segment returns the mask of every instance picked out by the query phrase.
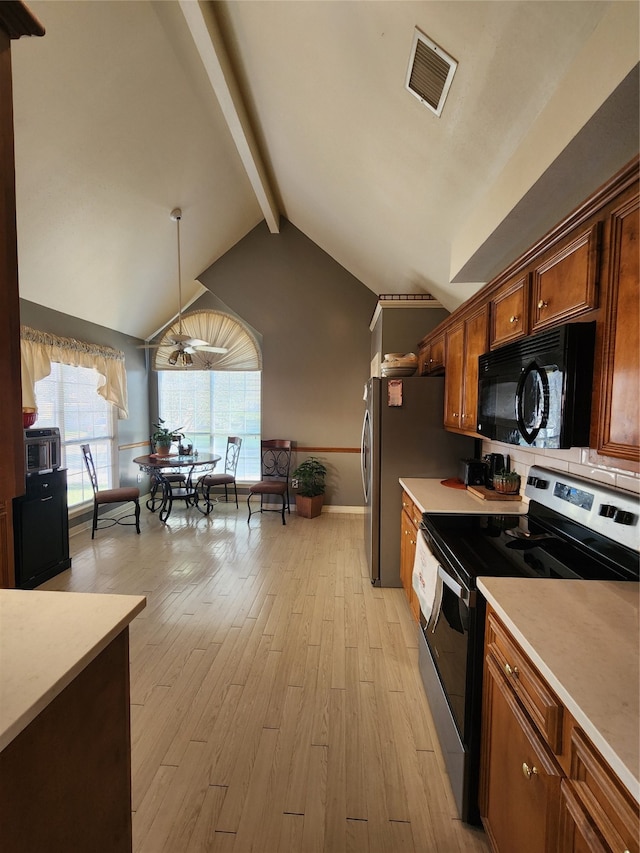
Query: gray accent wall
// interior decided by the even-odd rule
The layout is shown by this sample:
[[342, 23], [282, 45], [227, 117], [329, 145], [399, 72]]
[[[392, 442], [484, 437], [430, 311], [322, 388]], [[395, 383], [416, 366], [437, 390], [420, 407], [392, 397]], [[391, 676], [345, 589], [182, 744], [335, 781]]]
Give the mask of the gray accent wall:
[[[370, 366], [370, 323], [377, 301], [376, 295], [285, 219], [281, 221], [281, 233], [273, 235], [263, 222], [197, 278], [220, 300], [262, 336], [263, 369], [262, 384], [262, 438], [291, 439], [301, 446], [336, 448], [359, 448], [363, 411], [363, 393]], [[323, 458], [329, 470], [326, 503], [342, 506], [363, 506], [359, 453], [313, 453]], [[194, 310], [207, 307], [206, 294], [192, 306]], [[302, 453], [293, 458], [299, 462], [310, 454]]]

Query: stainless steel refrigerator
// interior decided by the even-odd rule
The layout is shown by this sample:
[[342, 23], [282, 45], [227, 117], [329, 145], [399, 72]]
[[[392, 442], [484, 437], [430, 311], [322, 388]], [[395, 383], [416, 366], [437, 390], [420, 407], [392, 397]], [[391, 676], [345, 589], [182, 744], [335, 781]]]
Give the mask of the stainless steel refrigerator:
[[[391, 398], [389, 384], [393, 380], [385, 378], [370, 378], [365, 387], [365, 408], [361, 447], [361, 466], [365, 505], [365, 547], [372, 583], [383, 586], [400, 586], [400, 535], [401, 489], [398, 478], [446, 478], [459, 476], [461, 459], [474, 457], [474, 438], [445, 431], [443, 427], [444, 407], [444, 377], [411, 377], [401, 379], [401, 387], [393, 386]], [[398, 406], [398, 390], [402, 400]]]

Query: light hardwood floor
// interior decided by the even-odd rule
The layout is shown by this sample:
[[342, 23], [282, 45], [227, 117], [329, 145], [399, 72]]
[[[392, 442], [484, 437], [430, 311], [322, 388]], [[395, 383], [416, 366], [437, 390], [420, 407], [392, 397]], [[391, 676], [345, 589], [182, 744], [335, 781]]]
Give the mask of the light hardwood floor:
[[208, 518], [177, 504], [167, 526], [143, 509], [141, 536], [121, 525], [98, 533], [92, 543], [89, 530], [71, 537], [72, 568], [40, 588], [147, 595], [147, 608], [131, 624], [132, 765], [134, 853], [250, 853], [307, 853], [323, 851], [330, 853], [488, 853], [485, 834], [462, 823], [457, 816], [418, 671], [416, 632], [402, 590], [371, 587], [364, 559], [361, 515], [326, 514], [312, 520], [289, 516], [285, 527], [276, 513], [254, 516], [247, 526], [246, 505], [220, 504]]

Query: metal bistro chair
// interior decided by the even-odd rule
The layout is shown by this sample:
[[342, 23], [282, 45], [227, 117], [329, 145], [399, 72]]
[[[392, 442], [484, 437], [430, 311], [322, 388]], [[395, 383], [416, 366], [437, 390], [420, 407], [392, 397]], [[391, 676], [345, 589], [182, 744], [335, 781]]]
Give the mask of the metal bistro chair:
[[[99, 490], [96, 471], [89, 444], [82, 444], [81, 449], [94, 494], [94, 501], [92, 527], [92, 540], [96, 530], [119, 524], [126, 526], [135, 525], [137, 534], [140, 534], [139, 517], [140, 519], [139, 491], [138, 487], [121, 487], [113, 489]], [[120, 503], [133, 502], [135, 506], [133, 515], [135, 521], [125, 521], [133, 516], [129, 513], [121, 519], [116, 518], [102, 519], [103, 524], [98, 528], [98, 506]]]
[[250, 486], [247, 502], [249, 511], [248, 524], [252, 514], [250, 501], [253, 495], [260, 495], [260, 512], [271, 511], [281, 511], [278, 509], [267, 509], [264, 505], [264, 496], [279, 496], [282, 501], [281, 513], [283, 526], [285, 522], [285, 508], [290, 514], [289, 487], [289, 474], [291, 458], [291, 440], [262, 440], [261, 445], [261, 474], [262, 478], [260, 482]]
[[238, 508], [238, 502], [236, 478], [236, 472], [242, 440], [240, 437], [234, 437], [230, 436], [227, 440], [227, 444], [225, 460], [225, 469], [224, 473], [215, 474], [206, 474], [200, 478], [197, 485], [201, 488], [206, 507], [206, 514], [209, 514], [213, 506], [210, 494], [212, 488], [224, 486], [225, 494], [225, 502], [228, 502], [228, 487], [233, 484], [235, 498], [236, 508]]

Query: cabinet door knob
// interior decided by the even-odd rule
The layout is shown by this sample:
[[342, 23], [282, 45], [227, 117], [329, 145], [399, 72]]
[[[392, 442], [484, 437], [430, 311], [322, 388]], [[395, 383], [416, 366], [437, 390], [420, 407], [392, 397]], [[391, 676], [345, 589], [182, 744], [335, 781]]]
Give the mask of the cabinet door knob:
[[519, 321], [520, 318], [519, 315], [512, 315], [509, 320], [510, 323], [513, 324]]
[[537, 304], [537, 309], [542, 309], [548, 307], [548, 302], [543, 300], [539, 300]]
[[511, 667], [509, 663], [505, 663], [505, 670], [508, 676], [513, 676], [514, 678], [518, 678], [520, 673], [517, 667]]
[[411, 538], [410, 543], [411, 545], [415, 545], [416, 544], [415, 540], [412, 540]]
[[530, 779], [532, 775], [538, 775], [538, 770], [534, 765], [530, 768], [525, 761], [522, 765], [522, 771], [524, 776], [528, 779]]

